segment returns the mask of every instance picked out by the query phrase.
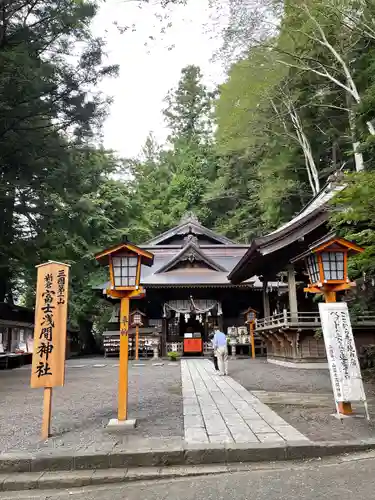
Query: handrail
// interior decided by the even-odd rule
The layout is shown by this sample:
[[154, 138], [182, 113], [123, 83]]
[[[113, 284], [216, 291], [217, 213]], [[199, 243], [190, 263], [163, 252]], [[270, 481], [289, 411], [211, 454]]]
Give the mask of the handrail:
[[[321, 322], [319, 312], [306, 312], [304, 311], [293, 313], [285, 309], [282, 313], [278, 313], [268, 317], [255, 320], [255, 331], [262, 329], [269, 329], [286, 326], [297, 325], [300, 327], [309, 327], [314, 326], [319, 327]], [[353, 317], [352, 324], [371, 323], [375, 324], [375, 314], [364, 314]]]

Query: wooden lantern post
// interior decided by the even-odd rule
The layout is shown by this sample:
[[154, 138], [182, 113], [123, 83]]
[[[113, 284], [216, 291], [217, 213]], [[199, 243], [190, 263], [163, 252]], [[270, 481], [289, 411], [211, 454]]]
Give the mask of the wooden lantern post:
[[143, 325], [142, 320], [142, 316], [146, 315], [137, 309], [131, 313], [132, 323], [133, 328], [135, 325], [135, 360], [139, 360], [139, 352], [138, 354], [139, 348], [139, 327]]
[[140, 325], [136, 324], [136, 331], [135, 354], [135, 359], [138, 360], [139, 358], [139, 326]]
[[250, 337], [251, 353], [252, 359], [255, 359], [255, 346], [254, 331], [256, 316], [256, 312], [254, 309], [250, 308], [245, 312], [245, 322], [249, 324]]
[[111, 285], [106, 291], [107, 296], [121, 301], [120, 308], [120, 352], [119, 375], [118, 404], [118, 422], [123, 422], [127, 420], [128, 414], [128, 371], [129, 349], [129, 339], [128, 335], [130, 320], [129, 314], [131, 298], [138, 298], [145, 294], [144, 290], [140, 285], [141, 264], [152, 266], [154, 255], [126, 241], [125, 242], [98, 253], [95, 257], [100, 264], [109, 266]]
[[[351, 254], [362, 253], [364, 249], [342, 238], [328, 237], [325, 240], [317, 243], [309, 249], [309, 251], [297, 257], [294, 261], [305, 259], [310, 281], [310, 285], [304, 289], [306, 292], [323, 294], [326, 303], [335, 303], [337, 292], [345, 290], [355, 286], [355, 283], [349, 281], [347, 269], [348, 257]], [[339, 413], [346, 415], [352, 415], [352, 409], [351, 402], [339, 401], [337, 403]]]

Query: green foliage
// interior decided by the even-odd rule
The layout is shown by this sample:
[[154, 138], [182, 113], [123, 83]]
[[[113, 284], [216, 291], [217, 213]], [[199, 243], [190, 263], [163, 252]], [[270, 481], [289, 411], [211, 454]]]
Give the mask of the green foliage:
[[[115, 221], [108, 215], [109, 208], [117, 218], [127, 208], [128, 192], [125, 186], [110, 180], [117, 168], [117, 160], [109, 153], [93, 147], [90, 142], [98, 132], [107, 109], [108, 99], [95, 91], [95, 87], [102, 77], [116, 74], [117, 68], [103, 65], [104, 49], [102, 40], [93, 38], [89, 25], [97, 10], [97, 3], [92, 1], [54, 0], [15, 0], [2, 5], [2, 23], [0, 29], [0, 158], [0, 300], [12, 301], [14, 296], [21, 296], [25, 303], [32, 305], [35, 285], [35, 265], [51, 259], [71, 263], [70, 321], [73, 326], [82, 326], [83, 321], [92, 323], [94, 317], [102, 307], [88, 289], [97, 272], [92, 257], [95, 250], [118, 237], [120, 230], [114, 228]], [[84, 345], [89, 346], [91, 333], [89, 327], [81, 340]], [[120, 218], [122, 229], [128, 223]]]
[[202, 83], [202, 76], [198, 67], [188, 66], [182, 70], [181, 78], [177, 87], [169, 93], [166, 99], [168, 105], [164, 112], [165, 117], [171, 131], [170, 146], [159, 149], [151, 135], [146, 142], [142, 158], [129, 164], [133, 179], [134, 198], [141, 211], [138, 218], [141, 222], [144, 233], [148, 233], [150, 237], [167, 229], [176, 224], [187, 211], [194, 211], [202, 223], [209, 226], [213, 225], [212, 209], [204, 203], [204, 198], [210, 183], [216, 179], [218, 159], [212, 136], [211, 123], [211, 113], [213, 102], [213, 95]]
[[353, 313], [366, 312], [375, 308], [375, 290], [374, 286], [375, 268], [375, 171], [368, 171], [355, 174], [347, 175], [345, 179], [347, 186], [340, 194], [335, 197], [331, 219], [332, 228], [341, 236], [353, 241], [364, 248], [364, 252], [357, 255], [349, 260], [349, 274], [352, 279], [359, 279], [358, 285], [354, 293], [354, 302], [350, 305]]
[[167, 353], [168, 356], [171, 361], [178, 361], [179, 357], [180, 359], [180, 354], [177, 352], [172, 351]]
[[375, 276], [375, 173], [371, 171], [355, 174], [347, 175], [345, 179], [347, 186], [334, 200], [334, 210], [331, 219], [331, 224], [339, 234], [365, 248], [364, 252], [358, 255], [350, 261], [350, 270], [352, 278], [358, 278], [364, 272]]
[[[82, 345], [88, 350], [93, 348], [92, 330], [102, 330], [110, 309], [91, 288], [106, 281], [107, 275], [95, 265], [94, 252], [119, 241], [125, 234], [138, 245], [178, 223], [185, 212], [194, 211], [202, 223], [234, 239], [245, 243], [291, 219], [325, 182], [331, 173], [339, 169], [354, 170], [353, 143], [359, 143], [367, 172], [346, 177], [348, 186], [335, 201], [331, 227], [365, 247], [366, 251], [349, 263], [352, 277], [364, 277], [353, 307], [362, 310], [373, 306], [375, 275], [375, 167], [375, 140], [368, 123], [375, 125], [375, 53], [374, 6], [369, 2], [343, 0], [229, 1], [229, 27], [225, 30], [223, 54], [238, 57], [229, 68], [227, 81], [214, 92], [205, 87], [199, 67], [190, 65], [183, 69], [179, 83], [167, 96], [164, 116], [170, 130], [167, 146], [159, 146], [150, 134], [141, 157], [124, 161], [96, 145], [110, 100], [94, 90], [102, 77], [116, 75], [117, 67], [104, 65], [105, 48], [102, 40], [93, 38], [89, 26], [98, 8], [99, 0], [14, 0], [3, 4], [0, 31], [0, 268], [0, 302], [21, 296], [26, 304], [34, 304], [35, 265], [50, 259], [71, 263], [70, 324], [80, 329]], [[185, 2], [178, 0], [162, 0], [161, 5]], [[350, 76], [353, 88], [348, 92]]]
[[[231, 192], [236, 198], [235, 213], [231, 213], [226, 226], [238, 227], [237, 216], [252, 226], [252, 235], [276, 227], [292, 217], [312, 196], [316, 190], [311, 175], [315, 164], [316, 176], [315, 183], [322, 187], [332, 172], [343, 167], [348, 170], [354, 169], [353, 143], [360, 142], [366, 168], [372, 170], [375, 140], [369, 133], [368, 122], [374, 119], [374, 54], [375, 32], [372, 28], [375, 18], [374, 8], [367, 3], [342, 0], [319, 0], [257, 3], [230, 0], [230, 24], [225, 33], [226, 49], [243, 56], [230, 67], [227, 81], [221, 86], [216, 108], [216, 135], [218, 152], [227, 157], [241, 159], [242, 171], [238, 179], [231, 177]], [[228, 167], [220, 169], [225, 175], [215, 181], [210, 197], [222, 203], [228, 191], [226, 182]], [[278, 13], [279, 27], [270, 32], [264, 27], [271, 22], [274, 7]], [[349, 74], [353, 80], [352, 93], [347, 90]], [[255, 222], [250, 216], [256, 213]]]
[[188, 144], [192, 142], [203, 142], [211, 132], [210, 115], [214, 94], [208, 91], [206, 87], [202, 84], [202, 75], [199, 67], [191, 65], [182, 69], [180, 81], [176, 89], [172, 90], [166, 97], [167, 107], [164, 111], [165, 118], [171, 132], [170, 139], [172, 143], [177, 143], [182, 140]]

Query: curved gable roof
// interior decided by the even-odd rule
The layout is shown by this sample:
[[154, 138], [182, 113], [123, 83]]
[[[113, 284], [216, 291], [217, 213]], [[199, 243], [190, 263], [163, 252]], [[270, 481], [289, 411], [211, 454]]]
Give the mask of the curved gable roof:
[[141, 247], [150, 246], [162, 245], [175, 236], [184, 236], [190, 234], [194, 234], [200, 236], [204, 236], [217, 244], [228, 245], [233, 245], [235, 242], [223, 236], [216, 233], [200, 224], [198, 220], [194, 217], [187, 218], [189, 219], [184, 219], [179, 225], [174, 227], [155, 237], [144, 243]]
[[[248, 250], [228, 275], [228, 279], [234, 284], [238, 283], [255, 274], [261, 274], [260, 269], [263, 265], [263, 258], [286, 248], [297, 241], [302, 239], [307, 235], [326, 223], [328, 216], [326, 206], [329, 201], [339, 192], [345, 188], [344, 184], [338, 185], [334, 183], [330, 183], [322, 189], [323, 190], [292, 219], [275, 230], [262, 237], [255, 239], [251, 244]], [[272, 259], [277, 257], [273, 254]]]
[[164, 272], [169, 271], [179, 262], [187, 258], [191, 257], [196, 260], [204, 262], [208, 267], [215, 271], [221, 272], [225, 272], [226, 270], [211, 258], [205, 254], [201, 248], [192, 241], [184, 247], [174, 256], [167, 262], [156, 271], [156, 274]]

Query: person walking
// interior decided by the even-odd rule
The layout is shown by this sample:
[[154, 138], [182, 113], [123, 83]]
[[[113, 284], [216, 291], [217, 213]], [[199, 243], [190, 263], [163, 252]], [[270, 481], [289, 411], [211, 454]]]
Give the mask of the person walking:
[[224, 333], [220, 331], [218, 327], [215, 327], [215, 332], [213, 340], [214, 351], [215, 351], [218, 361], [220, 375], [228, 375], [228, 356], [227, 339]]
[[210, 342], [211, 341], [213, 349], [213, 360], [214, 366], [216, 371], [219, 371], [217, 355], [216, 354], [213, 342], [214, 334], [211, 334], [209, 338]]

